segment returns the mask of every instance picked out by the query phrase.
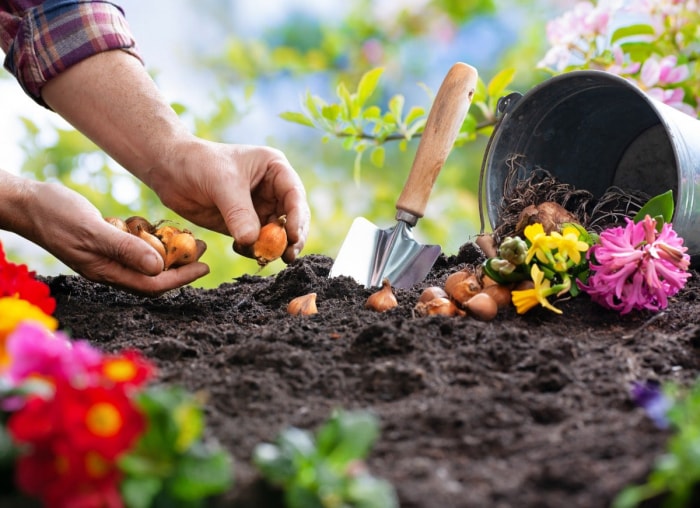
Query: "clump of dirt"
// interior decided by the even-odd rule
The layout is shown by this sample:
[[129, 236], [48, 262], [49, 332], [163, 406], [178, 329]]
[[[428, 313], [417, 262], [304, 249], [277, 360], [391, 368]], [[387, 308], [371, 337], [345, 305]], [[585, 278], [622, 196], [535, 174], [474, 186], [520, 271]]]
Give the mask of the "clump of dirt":
[[[262, 484], [250, 460], [256, 443], [273, 440], [279, 431], [290, 425], [313, 430], [336, 408], [372, 410], [381, 421], [381, 435], [368, 460], [372, 473], [394, 483], [403, 508], [514, 506], [526, 508], [607, 506], [624, 485], [643, 480], [664, 448], [669, 432], [657, 428], [629, 398], [630, 382], [637, 380], [691, 382], [699, 375], [700, 311], [697, 272], [664, 312], [620, 315], [593, 304], [585, 295], [557, 304], [565, 312], [562, 317], [537, 308], [520, 317], [512, 308], [501, 310], [494, 321], [482, 322], [466, 317], [417, 317], [411, 312], [424, 286], [441, 285], [451, 272], [484, 261], [480, 248], [467, 242], [455, 256], [441, 256], [425, 281], [409, 290], [395, 290], [400, 306], [381, 314], [363, 308], [371, 291], [346, 277], [328, 278], [332, 259], [317, 255], [303, 256], [274, 277], [246, 276], [209, 290], [186, 287], [153, 299], [137, 297], [71, 275], [46, 278], [58, 305], [55, 315], [74, 338], [85, 338], [108, 352], [137, 347], [159, 367], [161, 381], [208, 393], [206, 411], [209, 435], [223, 443], [235, 460], [235, 488], [217, 501], [219, 506], [256, 507], [282, 506], [280, 494]], [[311, 316], [289, 316], [284, 309], [290, 298], [316, 291], [319, 314]]]

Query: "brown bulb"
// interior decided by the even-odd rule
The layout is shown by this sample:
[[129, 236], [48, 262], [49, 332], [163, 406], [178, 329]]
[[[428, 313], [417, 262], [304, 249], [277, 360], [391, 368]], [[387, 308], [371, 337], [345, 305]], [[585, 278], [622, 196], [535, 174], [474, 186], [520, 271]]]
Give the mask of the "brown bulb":
[[436, 286], [431, 286], [433, 287], [428, 287], [423, 290], [419, 298], [419, 302], [426, 303], [431, 300], [436, 299], [434, 298], [448, 297], [448, 296], [444, 289], [440, 287]]
[[369, 296], [365, 304], [365, 308], [379, 312], [384, 312], [398, 306], [398, 302], [393, 292], [388, 278], [384, 278], [382, 282], [382, 288]]
[[130, 232], [124, 220], [121, 219], [116, 217], [105, 217], [104, 220], [122, 231], [126, 232]]
[[172, 267], [182, 266], [194, 262], [197, 257], [197, 246], [196, 241], [192, 233], [184, 231], [178, 234], [174, 234], [168, 241], [164, 243], [165, 249], [164, 269], [166, 270]]
[[423, 316], [453, 316], [463, 314], [465, 313], [459, 309], [452, 300], [446, 297], [437, 297], [425, 302], [419, 301], [414, 308], [415, 315]]
[[466, 302], [465, 307], [469, 315], [483, 321], [489, 321], [494, 319], [498, 312], [498, 306], [495, 300], [491, 296], [486, 293], [480, 293], [475, 295]]
[[240, 245], [238, 242], [234, 241], [233, 247], [236, 252], [247, 257], [255, 259], [260, 267], [262, 268], [271, 262], [281, 257], [284, 253], [288, 245], [288, 240], [285, 227], [287, 220], [285, 215], [281, 215], [276, 220], [265, 225], [261, 229], [258, 238], [252, 245]]
[[145, 241], [158, 252], [163, 259], [165, 264], [166, 257], [165, 245], [160, 241], [157, 237], [146, 231], [142, 229], [138, 229], [136, 235], [140, 238]]
[[287, 312], [292, 315], [299, 315], [303, 316], [317, 314], [318, 312], [316, 303], [317, 293], [311, 293], [294, 298], [288, 303]]
[[133, 216], [126, 219], [125, 222], [128, 228], [131, 233], [138, 236], [140, 231], [142, 230], [148, 233], [154, 233], [154, 228], [148, 220], [143, 217], [139, 216]]

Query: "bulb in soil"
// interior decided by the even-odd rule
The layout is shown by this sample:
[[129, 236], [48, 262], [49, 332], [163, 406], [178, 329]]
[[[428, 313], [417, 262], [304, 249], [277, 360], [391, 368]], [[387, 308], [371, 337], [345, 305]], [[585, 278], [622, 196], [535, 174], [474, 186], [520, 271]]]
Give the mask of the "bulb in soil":
[[452, 300], [446, 297], [441, 297], [439, 296], [424, 302], [419, 301], [414, 308], [415, 314], [419, 316], [452, 316], [465, 314], [459, 309]]
[[467, 273], [467, 276], [460, 281], [450, 286], [450, 290], [445, 289], [448, 294], [455, 302], [459, 307], [464, 308], [466, 304], [470, 299], [481, 291], [481, 286], [476, 276], [472, 273]]
[[481, 292], [487, 294], [493, 298], [496, 302], [499, 308], [505, 308], [511, 304], [511, 289], [507, 286], [499, 284], [493, 284], [484, 288]]
[[436, 286], [431, 286], [433, 287], [428, 287], [423, 290], [419, 298], [419, 302], [426, 303], [436, 298], [447, 298], [448, 296], [444, 289], [440, 287]]
[[536, 223], [542, 224], [544, 231], [548, 234], [554, 231], [560, 231], [563, 224], [572, 222], [579, 223], [578, 218], [562, 206], [555, 202], [546, 201], [536, 205], [529, 205], [522, 210], [519, 216], [515, 229], [518, 236], [522, 236], [523, 232], [527, 226]]
[[382, 282], [382, 288], [369, 296], [365, 304], [365, 308], [379, 312], [384, 312], [398, 306], [397, 300], [394, 294], [388, 278], [384, 278]]
[[498, 312], [498, 306], [495, 300], [491, 296], [486, 293], [480, 293], [475, 295], [466, 302], [465, 307], [468, 314], [482, 321], [489, 321], [494, 319]]
[[311, 293], [294, 298], [288, 303], [287, 312], [292, 315], [299, 315], [304, 316], [316, 314], [318, 313], [316, 302], [317, 293]]

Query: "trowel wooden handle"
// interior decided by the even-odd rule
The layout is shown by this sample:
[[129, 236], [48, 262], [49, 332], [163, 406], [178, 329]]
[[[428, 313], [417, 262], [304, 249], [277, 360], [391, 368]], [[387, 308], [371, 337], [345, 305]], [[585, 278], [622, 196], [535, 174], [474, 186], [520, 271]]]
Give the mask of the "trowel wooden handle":
[[406, 218], [407, 213], [414, 217], [413, 224], [423, 215], [435, 181], [451, 150], [468, 111], [477, 85], [478, 74], [476, 69], [464, 63], [458, 62], [452, 66], [441, 84], [428, 116], [408, 178], [396, 205], [398, 216], [410, 223]]

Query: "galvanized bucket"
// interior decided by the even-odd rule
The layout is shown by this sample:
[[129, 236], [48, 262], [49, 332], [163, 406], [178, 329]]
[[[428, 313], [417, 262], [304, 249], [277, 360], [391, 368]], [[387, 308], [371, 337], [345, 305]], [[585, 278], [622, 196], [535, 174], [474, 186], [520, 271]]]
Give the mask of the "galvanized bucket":
[[490, 140], [484, 159], [485, 205], [492, 228], [499, 226], [499, 207], [509, 169], [506, 162], [515, 155], [522, 155], [524, 166], [519, 169], [516, 179], [523, 179], [536, 167], [544, 168], [561, 181], [586, 190], [598, 198], [611, 186], [640, 191], [652, 197], [672, 189], [675, 198], [674, 228], [683, 239], [691, 257], [700, 255], [700, 122], [690, 116], [651, 98], [633, 84], [616, 75], [601, 71], [574, 71], [550, 79], [533, 88], [524, 95], [512, 94], [501, 102], [502, 117]]

